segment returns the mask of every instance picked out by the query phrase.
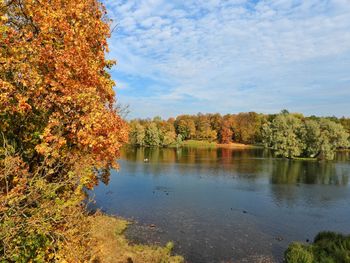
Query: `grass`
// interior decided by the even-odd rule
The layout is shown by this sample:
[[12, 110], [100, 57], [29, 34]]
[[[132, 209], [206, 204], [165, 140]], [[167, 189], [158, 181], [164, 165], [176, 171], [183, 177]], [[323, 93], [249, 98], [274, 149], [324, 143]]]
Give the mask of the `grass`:
[[205, 141], [193, 140], [185, 140], [187, 141], [183, 141], [182, 146], [197, 147], [216, 147], [217, 144], [214, 142]]
[[95, 256], [94, 262], [107, 263], [129, 263], [133, 262], [138, 263], [146, 263], [150, 262], [155, 263], [177, 263], [184, 262], [184, 259], [180, 256], [172, 256], [171, 251], [174, 243], [170, 242], [164, 247], [154, 246], [135, 244], [130, 244], [123, 233], [129, 224], [127, 220], [104, 215], [98, 214], [91, 217], [91, 232], [94, 242], [91, 247]]
[[292, 243], [288, 248], [285, 253], [285, 262], [288, 263], [350, 263], [350, 235], [347, 236], [340, 234], [332, 232], [320, 232], [315, 238], [314, 243], [310, 245], [306, 245], [299, 243]]
[[295, 160], [310, 161], [317, 161], [318, 159], [317, 158], [307, 157], [294, 157], [291, 159]]
[[221, 144], [214, 142], [205, 141], [195, 140], [185, 140], [187, 141], [183, 141], [182, 146], [195, 147], [211, 147], [230, 148], [238, 148], [242, 149], [251, 148], [261, 148], [261, 146], [253, 145], [238, 143], [233, 142], [228, 144]]
[[247, 144], [232, 142], [233, 143], [225, 144], [217, 144], [218, 147], [223, 148], [233, 148], [246, 149], [250, 148], [248, 149], [255, 148], [264, 148], [263, 146], [257, 145]]

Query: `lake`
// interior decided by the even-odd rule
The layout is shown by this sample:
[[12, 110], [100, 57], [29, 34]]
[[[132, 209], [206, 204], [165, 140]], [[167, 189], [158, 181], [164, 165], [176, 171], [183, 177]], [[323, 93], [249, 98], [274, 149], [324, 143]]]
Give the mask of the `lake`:
[[197, 263], [216, 262], [263, 262], [262, 258], [269, 259], [265, 262], [280, 262], [289, 243], [293, 241], [312, 241], [317, 232], [327, 230], [350, 234], [350, 152], [339, 152], [335, 161], [327, 162], [292, 160], [274, 158], [268, 149], [193, 148], [142, 148], [124, 147], [120, 161], [120, 171], [112, 171], [108, 185], [100, 183], [91, 194], [97, 202], [91, 206], [100, 209], [106, 213], [132, 219], [138, 222], [128, 228], [126, 234], [132, 241], [164, 244], [171, 240], [175, 245], [175, 252], [183, 255], [187, 262]]

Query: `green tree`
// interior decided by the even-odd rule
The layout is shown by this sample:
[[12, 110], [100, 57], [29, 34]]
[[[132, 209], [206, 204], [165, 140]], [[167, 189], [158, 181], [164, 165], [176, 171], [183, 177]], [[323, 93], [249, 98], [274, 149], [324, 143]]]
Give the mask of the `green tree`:
[[305, 144], [304, 153], [303, 155], [307, 157], [314, 157], [318, 155], [320, 151], [321, 143], [320, 139], [321, 131], [319, 123], [315, 120], [309, 119], [311, 120], [305, 120], [304, 125], [305, 129], [303, 134], [302, 135], [302, 139]]
[[161, 142], [160, 140], [160, 136], [158, 128], [156, 124], [152, 122], [146, 127], [145, 134], [145, 139], [144, 139], [146, 147], [147, 146], [159, 146]]
[[335, 122], [328, 119], [321, 119], [319, 125], [320, 123], [320, 130], [321, 130], [319, 138], [320, 147], [319, 156], [317, 156], [321, 159], [332, 160], [334, 157], [335, 153], [338, 148], [344, 148], [349, 147], [349, 135], [341, 124]]
[[271, 137], [267, 140], [271, 142], [272, 148], [277, 156], [281, 156], [289, 158], [300, 156], [302, 154], [304, 147], [304, 143], [301, 138], [301, 134], [303, 133], [303, 125], [302, 121], [298, 118], [290, 114], [280, 114], [275, 118], [271, 124]]
[[267, 122], [262, 125], [261, 130], [262, 141], [263, 145], [267, 148], [272, 148], [273, 144], [273, 135], [272, 126], [271, 122]]
[[180, 146], [181, 145], [183, 140], [181, 135], [179, 133], [176, 138], [176, 146]]
[[144, 126], [137, 122], [132, 125], [131, 124], [130, 131], [129, 140], [131, 144], [138, 146], [144, 146], [145, 144], [145, 130]]
[[274, 150], [276, 155], [290, 158], [302, 156], [303, 157], [317, 157], [320, 159], [332, 160], [334, 157], [337, 149], [349, 147], [349, 135], [341, 124], [333, 121], [328, 118], [313, 118], [303, 119], [302, 114], [290, 114], [284, 113], [276, 116], [272, 122], [263, 124], [261, 131], [264, 143], [266, 147], [270, 147]]
[[341, 119], [340, 117], [340, 122], [343, 126], [346, 131], [350, 134], [350, 118], [348, 118], [342, 117]]

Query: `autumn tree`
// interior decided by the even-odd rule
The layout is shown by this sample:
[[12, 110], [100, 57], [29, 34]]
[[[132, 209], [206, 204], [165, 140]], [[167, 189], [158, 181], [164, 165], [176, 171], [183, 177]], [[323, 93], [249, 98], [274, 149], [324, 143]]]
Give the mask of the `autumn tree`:
[[195, 120], [196, 130], [196, 139], [201, 140], [209, 141], [211, 142], [216, 140], [217, 138], [217, 133], [216, 131], [212, 129], [210, 120], [208, 116], [200, 113], [198, 114], [197, 115]]
[[175, 143], [176, 141], [177, 134], [176, 133], [174, 125], [174, 121], [170, 119], [171, 120], [165, 121], [163, 121], [159, 123], [158, 124], [160, 136], [160, 144], [163, 146], [168, 146]]
[[181, 135], [184, 140], [188, 139], [192, 139], [195, 137], [196, 133], [196, 126], [194, 120], [188, 115], [181, 115], [177, 117], [174, 124], [175, 125], [176, 133]]
[[211, 126], [211, 129], [216, 131], [217, 134], [219, 134], [222, 124], [223, 119], [221, 115], [218, 113], [214, 114], [208, 114], [209, 121]]
[[220, 142], [224, 144], [228, 144], [232, 142], [233, 132], [231, 128], [231, 126], [228, 120], [224, 120], [220, 130], [219, 136], [220, 138]]
[[70, 217], [69, 209], [79, 204], [84, 197], [84, 188], [91, 188], [97, 183], [100, 176], [107, 173], [110, 168], [117, 168], [116, 159], [120, 154], [119, 148], [127, 139], [127, 125], [119, 116], [115, 104], [114, 84], [108, 72], [114, 61], [105, 60], [105, 54], [108, 50], [106, 38], [109, 37], [109, 24], [104, 7], [96, 0], [57, 1], [1, 0], [0, 5], [0, 145], [0, 219], [0, 254], [6, 251], [5, 260], [26, 262], [38, 257], [43, 261], [58, 261], [59, 241], [69, 240], [62, 229], [68, 228], [67, 221]]
[[305, 156], [314, 157], [318, 155], [320, 151], [321, 143], [320, 139], [321, 131], [320, 126], [318, 121], [314, 120], [310, 119], [312, 120], [305, 120], [304, 125], [305, 129], [303, 133], [302, 134], [302, 140], [305, 142], [304, 153]]
[[234, 129], [234, 139], [239, 142], [244, 143], [255, 143], [257, 134], [260, 130], [260, 125], [259, 116], [257, 113], [253, 112], [248, 112], [250, 113], [239, 113], [239, 114], [235, 116]]
[[343, 118], [339, 118], [341, 119], [339, 120], [342, 125], [347, 132], [350, 133], [350, 118], [341, 117]]
[[326, 159], [330, 160], [334, 158], [335, 151], [340, 148], [346, 148], [350, 146], [349, 141], [349, 135], [346, 131], [341, 124], [335, 122], [327, 119], [321, 119], [319, 124], [320, 126], [320, 136], [318, 137], [319, 141], [320, 148], [319, 152], [318, 157], [322, 159]]
[[145, 137], [144, 142], [145, 140], [145, 145], [150, 146], [159, 146], [161, 142], [160, 137], [159, 131], [157, 125], [153, 122], [152, 122], [148, 124], [145, 130]]
[[130, 126], [129, 142], [134, 145], [139, 146], [144, 146], [145, 142], [145, 129], [143, 125], [141, 125], [137, 120], [136, 122], [132, 122]]

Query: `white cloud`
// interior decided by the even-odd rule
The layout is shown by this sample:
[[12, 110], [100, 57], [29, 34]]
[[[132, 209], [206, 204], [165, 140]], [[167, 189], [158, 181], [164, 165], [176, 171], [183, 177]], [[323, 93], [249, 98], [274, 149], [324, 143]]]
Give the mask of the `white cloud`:
[[[147, 98], [157, 105], [152, 107], [164, 110], [158, 114], [172, 115], [179, 113], [163, 109], [162, 104], [176, 108], [184, 103], [184, 99], [189, 98], [199, 102], [195, 111], [205, 111], [206, 107], [216, 105], [216, 111], [258, 110], [269, 111], [283, 108], [292, 107], [312, 113], [322, 112], [327, 113], [344, 114], [343, 107], [339, 108], [330, 105], [335, 102], [324, 103], [318, 94], [337, 97], [332, 91], [337, 88], [342, 90], [342, 98], [347, 97], [350, 101], [350, 83], [348, 79], [348, 73], [350, 69], [350, 0], [262, 0], [254, 5], [254, 1], [234, 0], [187, 1], [151, 0], [105, 0], [110, 16], [120, 25], [110, 41], [111, 55], [119, 60], [115, 75], [147, 79], [159, 86]], [[128, 103], [141, 103], [140, 100], [133, 100], [131, 95], [123, 94]], [[131, 105], [136, 114], [148, 114], [143, 107], [142, 112]], [[142, 83], [134, 83], [140, 90], [141, 97], [144, 88]], [[329, 69], [328, 65], [332, 65], [335, 70]]]

